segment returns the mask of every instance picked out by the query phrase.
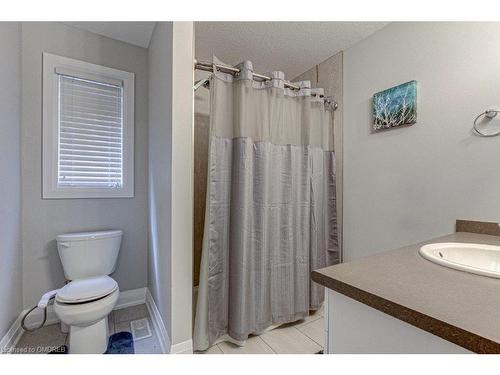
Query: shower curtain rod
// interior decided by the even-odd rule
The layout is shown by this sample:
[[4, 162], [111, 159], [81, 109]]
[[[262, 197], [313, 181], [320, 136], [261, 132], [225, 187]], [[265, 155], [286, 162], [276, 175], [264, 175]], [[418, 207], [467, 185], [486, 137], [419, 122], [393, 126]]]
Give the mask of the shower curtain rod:
[[[229, 73], [234, 75], [239, 73], [240, 69], [220, 64], [209, 63], [205, 62], [200, 62], [195, 59], [195, 69], [207, 71], [213, 71], [214, 66], [218, 71]], [[266, 81], [270, 80], [273, 78], [257, 73], [253, 73], [253, 77]], [[285, 81], [284, 86], [296, 90], [301, 88], [297, 86], [286, 82]]]
[[[194, 64], [195, 69], [200, 70], [206, 71], [213, 72], [214, 68], [222, 72], [223, 72], [235, 75], [239, 73], [240, 69], [220, 64], [210, 63], [206, 62], [202, 62], [195, 59]], [[338, 104], [333, 98], [329, 97], [325, 97], [323, 94], [319, 97], [324, 99], [325, 103], [332, 106], [333, 110], [337, 110]], [[273, 79], [265, 75], [260, 74], [256, 73], [252, 73], [253, 77], [266, 81]], [[294, 90], [299, 90], [299, 87], [290, 83], [285, 82], [284, 86]], [[313, 93], [312, 96], [317, 96], [317, 94]]]

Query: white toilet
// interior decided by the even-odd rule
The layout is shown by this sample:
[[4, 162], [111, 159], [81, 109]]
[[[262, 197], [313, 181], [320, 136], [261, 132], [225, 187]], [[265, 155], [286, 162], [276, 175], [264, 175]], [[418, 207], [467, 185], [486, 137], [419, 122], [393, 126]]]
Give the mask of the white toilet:
[[103, 353], [107, 350], [108, 336], [108, 315], [116, 305], [119, 294], [119, 288], [117, 282], [108, 276], [114, 271], [121, 243], [123, 232], [118, 230], [64, 234], [57, 236], [57, 246], [66, 279], [71, 281], [57, 291], [54, 304], [54, 310], [61, 322], [69, 326], [69, 353]]

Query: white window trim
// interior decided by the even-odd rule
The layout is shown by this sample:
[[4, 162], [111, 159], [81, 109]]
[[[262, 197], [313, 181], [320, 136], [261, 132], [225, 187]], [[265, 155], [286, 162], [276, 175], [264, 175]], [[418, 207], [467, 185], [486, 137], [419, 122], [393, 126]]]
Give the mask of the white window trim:
[[[124, 71], [63, 57], [43, 52], [43, 158], [43, 178], [42, 198], [47, 199], [90, 198], [129, 198], [134, 197], [134, 93], [135, 77], [134, 73]], [[55, 70], [74, 72], [83, 76], [101, 77], [105, 80], [119, 81], [123, 83], [123, 188], [89, 188], [59, 187], [57, 183], [58, 161], [58, 76]]]

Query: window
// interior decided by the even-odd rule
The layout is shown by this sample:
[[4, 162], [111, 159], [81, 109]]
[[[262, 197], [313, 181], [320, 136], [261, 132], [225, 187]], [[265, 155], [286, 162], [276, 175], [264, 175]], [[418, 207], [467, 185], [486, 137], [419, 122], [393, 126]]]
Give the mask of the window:
[[43, 198], [96, 198], [133, 197], [134, 193], [134, 148], [134, 74], [127, 72], [75, 60], [50, 54], [43, 54]]

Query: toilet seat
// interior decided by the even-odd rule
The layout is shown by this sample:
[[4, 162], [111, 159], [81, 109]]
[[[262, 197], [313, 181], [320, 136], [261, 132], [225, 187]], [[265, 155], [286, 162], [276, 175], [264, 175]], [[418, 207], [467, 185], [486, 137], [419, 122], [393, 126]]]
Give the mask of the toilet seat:
[[93, 277], [74, 280], [65, 285], [64, 287], [59, 290], [56, 296], [56, 301], [65, 304], [80, 304], [90, 302], [106, 297], [118, 289], [118, 283], [109, 276], [99, 276], [97, 277]]

